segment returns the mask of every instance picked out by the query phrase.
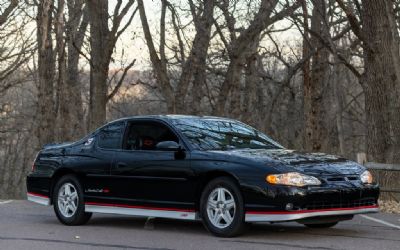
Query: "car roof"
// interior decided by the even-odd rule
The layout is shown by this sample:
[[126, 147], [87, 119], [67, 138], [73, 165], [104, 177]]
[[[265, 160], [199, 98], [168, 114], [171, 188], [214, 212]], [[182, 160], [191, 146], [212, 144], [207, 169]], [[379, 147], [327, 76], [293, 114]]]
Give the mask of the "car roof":
[[169, 115], [150, 115], [132, 116], [126, 117], [115, 120], [110, 122], [111, 123], [119, 121], [133, 120], [148, 119], [167, 120], [171, 120], [190, 119], [208, 119], [227, 120], [233, 120], [231, 119], [222, 117], [212, 116], [204, 116], [184, 115], [180, 115], [172, 114], [174, 115], [167, 114]]
[[110, 121], [99, 127], [95, 130], [88, 134], [92, 134], [104, 128], [105, 127], [120, 121], [125, 121], [146, 120], [146, 119], [151, 120], [161, 120], [170, 123], [171, 120], [182, 120], [191, 119], [195, 120], [200, 119], [217, 120], [232, 121], [236, 121], [236, 120], [228, 118], [213, 116], [204, 116], [184, 115], [180, 115], [172, 114], [174, 115], [167, 114], [169, 115], [147, 115], [131, 116], [125, 117]]

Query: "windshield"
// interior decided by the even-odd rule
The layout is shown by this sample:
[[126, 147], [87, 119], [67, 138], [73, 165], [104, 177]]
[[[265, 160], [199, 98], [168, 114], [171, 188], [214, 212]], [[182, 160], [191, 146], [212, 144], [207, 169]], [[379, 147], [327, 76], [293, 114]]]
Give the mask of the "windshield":
[[179, 119], [173, 120], [173, 124], [179, 129], [195, 148], [199, 150], [223, 150], [246, 149], [278, 149], [283, 147], [261, 132], [251, 127], [237, 121], [232, 120], [214, 119], [187, 118], [185, 119]]

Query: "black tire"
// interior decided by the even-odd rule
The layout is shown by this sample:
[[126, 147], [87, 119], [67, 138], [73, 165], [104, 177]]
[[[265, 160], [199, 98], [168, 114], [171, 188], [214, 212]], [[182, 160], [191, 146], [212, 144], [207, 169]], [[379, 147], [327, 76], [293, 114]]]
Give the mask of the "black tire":
[[312, 228], [328, 228], [333, 227], [339, 223], [337, 222], [332, 222], [330, 223], [311, 224], [303, 224], [307, 227]]
[[[82, 225], [88, 222], [92, 215], [92, 213], [85, 213], [84, 196], [83, 191], [78, 179], [73, 175], [67, 175], [60, 178], [57, 182], [54, 188], [53, 194], [53, 198], [54, 210], [57, 217], [60, 222], [66, 225], [73, 226]], [[72, 215], [68, 217], [63, 214], [59, 205], [58, 201], [60, 189], [66, 184], [70, 184], [76, 191], [78, 198], [77, 204], [75, 212], [70, 211]]]
[[[242, 196], [237, 184], [236, 185], [235, 181], [228, 177], [220, 177], [209, 182], [204, 189], [201, 196], [200, 203], [200, 214], [203, 223], [207, 230], [216, 236], [221, 237], [232, 237], [237, 236], [244, 232], [245, 226], [245, 221], [244, 204]], [[207, 209], [208, 200], [211, 194], [215, 192], [218, 188], [222, 188], [229, 191], [228, 196], [232, 195], [235, 205], [231, 223], [225, 223], [227, 226], [224, 228], [220, 228], [214, 225], [209, 216]], [[231, 215], [232, 210], [228, 211]], [[224, 209], [225, 212], [229, 209]]]

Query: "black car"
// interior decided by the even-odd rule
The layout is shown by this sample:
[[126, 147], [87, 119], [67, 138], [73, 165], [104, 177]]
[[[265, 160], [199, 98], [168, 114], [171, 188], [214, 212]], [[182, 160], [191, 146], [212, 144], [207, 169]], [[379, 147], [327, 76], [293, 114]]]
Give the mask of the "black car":
[[264, 134], [249, 126], [237, 121], [226, 118], [167, 115], [123, 118], [109, 123], [77, 142], [45, 146], [37, 155], [32, 171], [27, 178], [28, 199], [44, 205], [52, 205], [59, 220], [66, 225], [81, 225], [89, 220], [93, 212], [192, 220], [201, 220], [209, 231], [218, 236], [234, 236], [240, 233], [248, 222], [273, 222], [296, 221], [310, 227], [322, 228], [334, 226], [340, 221], [352, 219], [355, 214], [378, 212], [379, 187], [372, 181], [372, 175], [361, 165], [339, 157], [318, 153], [301, 153], [284, 148]]

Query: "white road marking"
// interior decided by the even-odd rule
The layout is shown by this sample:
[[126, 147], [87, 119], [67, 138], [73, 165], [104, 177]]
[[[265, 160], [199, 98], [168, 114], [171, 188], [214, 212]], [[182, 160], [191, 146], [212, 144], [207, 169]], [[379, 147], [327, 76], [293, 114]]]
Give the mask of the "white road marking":
[[3, 204], [11, 203], [13, 201], [11, 200], [7, 200], [5, 201], [0, 201], [0, 205]]
[[365, 215], [359, 215], [362, 217], [369, 220], [380, 223], [387, 226], [398, 229], [400, 229], [400, 226], [398, 225], [393, 224], [379, 219]]

